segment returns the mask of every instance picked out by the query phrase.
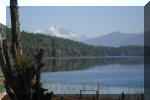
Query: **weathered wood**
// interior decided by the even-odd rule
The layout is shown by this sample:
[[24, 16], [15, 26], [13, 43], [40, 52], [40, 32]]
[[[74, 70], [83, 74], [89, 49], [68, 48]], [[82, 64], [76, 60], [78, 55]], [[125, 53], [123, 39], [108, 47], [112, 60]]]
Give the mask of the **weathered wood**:
[[11, 25], [12, 29], [11, 27], [12, 31], [12, 40], [11, 51], [14, 58], [16, 58], [16, 56], [18, 56], [22, 55], [22, 47], [20, 41], [20, 27], [19, 18], [18, 5], [17, 0], [10, 0], [10, 5], [11, 19]]
[[[3, 43], [3, 53], [6, 63], [4, 67], [6, 68], [5, 82], [5, 87], [8, 94], [11, 98], [14, 98], [14, 95], [13, 91], [10, 86], [11, 82], [10, 83], [10, 78], [12, 82], [14, 80], [12, 78], [13, 76], [11, 68], [12, 67], [11, 60], [9, 54], [7, 43], [6, 39], [5, 41], [4, 39], [2, 45]], [[16, 99], [14, 99], [14, 100], [15, 100]]]
[[0, 33], [0, 64], [3, 74], [5, 78], [5, 86], [6, 90], [10, 97], [14, 96], [13, 95], [13, 94], [8, 85], [7, 79], [9, 78], [8, 75], [7, 66], [6, 65], [6, 61], [3, 54], [3, 47], [2, 43], [3, 45], [2, 41], [2, 37]]
[[60, 100], [64, 100], [64, 97], [62, 95]]
[[0, 64], [2, 71], [5, 77], [6, 75], [6, 64], [3, 54], [3, 50], [2, 41], [2, 37], [0, 32]]
[[124, 100], [125, 99], [125, 95], [123, 91], [121, 97], [121, 100]]
[[9, 53], [8, 47], [7, 40], [3, 40], [3, 53], [5, 58], [8, 71], [11, 75], [12, 72], [11, 67], [12, 67], [11, 60]]
[[36, 83], [34, 84], [40, 84], [40, 82], [41, 76], [40, 78], [41, 72], [41, 68], [45, 65], [42, 63], [41, 62], [44, 52], [44, 49], [42, 48], [41, 47], [40, 51], [36, 57], [36, 62], [38, 69], [37, 67], [36, 76]]
[[[22, 48], [20, 40], [20, 29], [18, 11], [17, 0], [10, 0], [11, 21], [12, 25], [12, 37], [11, 54], [10, 56], [9, 49], [9, 48], [7, 44], [7, 40], [2, 40], [1, 33], [0, 36], [0, 65], [5, 78], [5, 83], [4, 81], [6, 91], [9, 96], [11, 99], [12, 100], [49, 100], [51, 99], [53, 94], [51, 93], [45, 93], [46, 90], [47, 92], [47, 89], [42, 88], [42, 85], [40, 81], [41, 79], [41, 69], [44, 65], [42, 62], [42, 58], [44, 53], [44, 49], [41, 48], [39, 52], [33, 60], [27, 57], [22, 55]], [[31, 63], [24, 63], [26, 62], [25, 60], [29, 61]]]

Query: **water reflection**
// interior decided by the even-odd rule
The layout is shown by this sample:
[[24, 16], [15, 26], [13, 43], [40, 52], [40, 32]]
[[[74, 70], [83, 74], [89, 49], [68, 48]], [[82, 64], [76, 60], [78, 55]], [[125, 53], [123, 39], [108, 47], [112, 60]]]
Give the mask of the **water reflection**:
[[108, 58], [102, 57], [100, 58], [54, 58], [46, 59], [46, 57], [43, 61], [45, 65], [45, 67], [41, 70], [44, 72], [50, 72], [67, 71], [74, 71], [87, 69], [92, 68], [96, 66], [102, 67], [102, 66], [115, 64], [119, 64], [123, 66], [125, 65], [129, 66], [142, 64], [144, 63], [144, 59], [141, 57], [121, 57], [123, 58], [117, 57], [115, 57], [111, 58], [113, 57]]
[[[66, 93], [73, 94], [79, 94], [80, 89], [90, 89], [99, 90], [101, 94], [102, 93], [108, 94], [112, 94], [124, 92], [129, 93], [140, 93], [144, 91], [144, 59], [141, 57], [114, 57], [106, 58], [100, 57], [102, 58], [65, 58], [49, 59], [45, 59], [44, 63], [45, 62], [46, 66], [43, 70], [42, 79], [43, 87], [47, 88], [51, 91], [54, 91], [54, 93], [62, 94]], [[69, 87], [67, 88], [62, 88], [64, 87]]]

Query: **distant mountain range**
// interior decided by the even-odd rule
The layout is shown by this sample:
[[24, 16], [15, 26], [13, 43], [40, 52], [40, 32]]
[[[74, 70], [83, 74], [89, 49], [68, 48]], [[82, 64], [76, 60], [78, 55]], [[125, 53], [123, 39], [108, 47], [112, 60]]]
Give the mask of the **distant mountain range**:
[[89, 39], [84, 41], [84, 43], [97, 46], [101, 46], [116, 47], [122, 46], [133, 45], [144, 45], [144, 33], [126, 33], [116, 32], [112, 32], [114, 33], [110, 33], [96, 38]]
[[48, 35], [60, 38], [68, 39], [77, 41], [81, 41], [83, 36], [84, 35], [81, 35], [78, 33], [70, 29], [65, 28], [61, 27], [51, 26], [48, 28], [44, 29], [35, 31], [35, 33], [39, 33]]
[[[20, 39], [22, 44], [22, 48], [24, 52], [25, 55], [30, 56], [36, 54], [39, 50], [40, 46], [41, 47], [45, 48], [45, 57], [87, 57], [104, 56], [143, 56], [144, 52], [144, 47], [142, 46], [124, 46], [113, 48], [115, 47], [105, 47], [99, 46], [97, 47], [85, 44], [81, 42], [75, 41], [68, 39], [59, 38], [46, 35], [40, 34], [31, 33], [24, 31], [21, 32], [21, 37]], [[11, 29], [6, 26], [0, 24], [0, 34], [3, 33], [2, 36], [4, 37], [8, 40], [8, 44], [11, 44]], [[3, 31], [3, 27], [5, 30], [7, 31]], [[84, 37], [81, 38], [84, 39]]]
[[49, 26], [51, 27], [40, 30], [38, 30], [34, 33], [46, 34], [47, 35], [56, 37], [61, 38], [68, 39], [76, 41], [78, 41], [88, 44], [97, 46], [101, 46], [116, 47], [122, 46], [135, 45], [144, 45], [144, 33], [129, 33], [115, 32], [109, 33], [105, 35], [99, 37], [93, 38], [88, 39], [87, 36], [83, 35], [81, 35], [81, 34], [74, 31], [73, 30], [61, 27]]

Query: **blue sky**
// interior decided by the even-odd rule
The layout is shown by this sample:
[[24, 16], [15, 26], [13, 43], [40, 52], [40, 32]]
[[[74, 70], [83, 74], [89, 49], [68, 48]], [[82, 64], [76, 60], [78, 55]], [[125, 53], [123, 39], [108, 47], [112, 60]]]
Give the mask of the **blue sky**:
[[[23, 6], [25, 7], [20, 7], [20, 17], [21, 29], [31, 32], [33, 32], [39, 29], [43, 29], [52, 26], [57, 26], [67, 28], [69, 28], [77, 32], [82, 34], [86, 34], [89, 37], [99, 36], [108, 33], [112, 32], [119, 31], [126, 33], [138, 33], [143, 31], [144, 29], [144, 7], [142, 6], [130, 6], [132, 7], [126, 6], [122, 7], [116, 6], [109, 6], [81, 7], [62, 7], [36, 6]], [[7, 9], [7, 15], [9, 15], [9, 9]], [[8, 22], [10, 22], [9, 18], [11, 17], [7, 16], [8, 20]]]
[[[137, 33], [143, 31], [144, 23], [144, 6], [150, 1], [148, 0], [85, 0], [81, 1], [81, 0], [32, 0], [18, 0], [19, 6], [37, 6], [35, 7], [20, 7], [20, 16], [21, 28], [27, 31], [33, 31], [51, 26], [58, 26], [67, 28], [71, 28], [73, 30], [81, 33], [82, 34], [86, 34], [89, 36], [97, 36], [105, 34], [111, 32], [115, 31], [119, 31], [127, 33]], [[9, 0], [0, 0], [0, 23], [6, 24], [6, 10], [5, 6], [9, 4]], [[54, 6], [73, 6], [68, 8], [69, 7], [52, 7]], [[78, 7], [78, 6], [96, 6], [94, 7]], [[51, 7], [44, 7], [46, 6], [51, 6]], [[38, 7], [40, 6], [45, 6], [43, 7]], [[105, 6], [109, 6], [110, 7], [105, 7]], [[122, 6], [123, 7], [118, 7], [118, 6]], [[11, 18], [9, 17], [7, 16], [7, 18]], [[77, 7], [72, 7], [75, 6]]]

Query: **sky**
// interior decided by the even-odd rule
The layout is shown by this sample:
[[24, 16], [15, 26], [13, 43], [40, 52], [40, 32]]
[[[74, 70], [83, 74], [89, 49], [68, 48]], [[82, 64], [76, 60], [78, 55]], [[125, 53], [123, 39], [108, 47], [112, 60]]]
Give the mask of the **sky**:
[[[85, 0], [87, 1], [83, 0], [18, 0], [19, 5], [22, 6], [90, 6], [88, 5], [93, 6], [97, 6], [95, 5], [100, 6], [142, 6], [147, 5], [145, 4], [149, 2], [149, 0]], [[0, 0], [0, 6], [3, 5], [7, 5], [8, 7], [9, 3], [9, 0]]]
[[[29, 7], [28, 5], [27, 7], [23, 6], [25, 7], [20, 7], [20, 17], [21, 29], [26, 31], [33, 32], [40, 29], [44, 29], [51, 26], [55, 26], [60, 27], [69, 28], [79, 33], [84, 34], [85, 34], [92, 37], [95, 36], [101, 35], [112, 32], [119, 31], [126, 33], [138, 33], [143, 31], [144, 29], [144, 7], [140, 6], [141, 7], [111, 7], [107, 6], [103, 7], [56, 7], [42, 6], [44, 7], [38, 6], [33, 6]], [[8, 20], [8, 22], [10, 22], [10, 18], [11, 17], [7, 16]], [[7, 15], [9, 15], [9, 7], [7, 10]]]
[[[98, 36], [108, 33], [116, 31], [120, 31], [126, 33], [138, 33], [143, 31], [144, 29], [144, 5], [150, 0], [101, 0], [101, 3], [98, 4], [101, 6], [96, 6], [97, 3], [95, 3], [87, 4], [90, 3], [90, 0], [88, 0], [82, 4], [82, 2], [77, 5], [81, 5], [80, 4], [86, 7], [81, 7], [77, 6], [74, 2], [73, 4], [74, 0], [70, 0], [73, 2], [67, 2], [68, 4], [63, 5], [57, 2], [58, 1], [49, 3], [49, 1], [54, 1], [52, 0], [44, 0], [44, 3], [40, 0], [28, 0], [30, 1], [25, 0], [21, 0], [18, 2], [20, 6], [24, 6], [19, 8], [21, 10], [19, 11], [20, 17], [21, 29], [26, 31], [33, 32], [40, 29], [46, 28], [52, 26], [57, 26], [67, 28], [69, 28], [79, 33], [88, 35], [89, 37]], [[8, 2], [10, 0], [0, 0], [2, 6], [0, 6], [1, 11], [0, 14], [3, 12], [3, 20], [1, 16], [0, 21], [0, 22], [5, 23], [7, 17], [7, 22], [10, 22], [10, 17], [5, 15], [6, 11], [1, 9], [6, 9], [4, 5], [9, 5]], [[7, 8], [7, 15], [9, 15], [9, 11]], [[60, 5], [62, 7], [57, 7]], [[69, 7], [64, 7], [64, 6], [68, 6]], [[71, 7], [69, 6], [74, 5]], [[55, 5], [50, 5], [53, 4]]]

